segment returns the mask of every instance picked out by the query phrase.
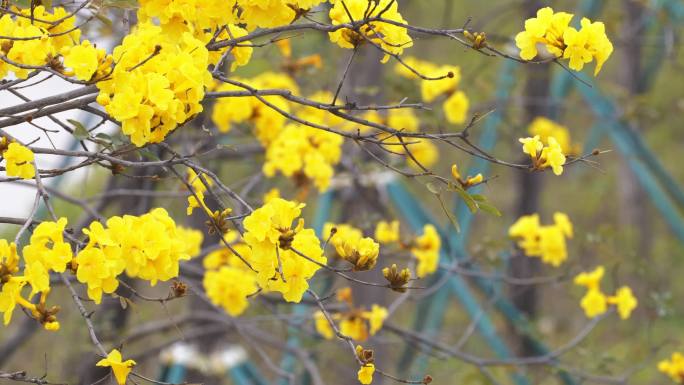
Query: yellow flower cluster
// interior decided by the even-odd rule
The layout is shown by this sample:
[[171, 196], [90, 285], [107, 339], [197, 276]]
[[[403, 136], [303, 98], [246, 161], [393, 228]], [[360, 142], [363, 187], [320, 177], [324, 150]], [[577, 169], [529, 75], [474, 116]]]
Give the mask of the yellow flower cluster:
[[[228, 248], [222, 248], [208, 254], [203, 261], [206, 271], [203, 281], [203, 285], [208, 296], [212, 303], [223, 308], [229, 314], [234, 317], [242, 314], [249, 307], [248, 297], [258, 292], [256, 273], [252, 270]], [[238, 232], [232, 231], [224, 235], [225, 241], [230, 243], [232, 248], [243, 258], [247, 260], [252, 260], [250, 247], [243, 242], [238, 240], [239, 236]]]
[[358, 229], [346, 224], [340, 225], [335, 225], [331, 223], [326, 223], [323, 230], [324, 238], [328, 240], [335, 248], [337, 256], [351, 264], [353, 271], [365, 271], [373, 269], [377, 263], [379, 252], [379, 244], [369, 237], [363, 237], [363, 233]]
[[[0, 312], [4, 313], [3, 321], [5, 325], [10, 323], [13, 311], [18, 304], [29, 312], [33, 318], [39, 321], [46, 330], [54, 331], [59, 329], [60, 325], [55, 315], [61, 310], [57, 306], [47, 307], [46, 303], [47, 297], [50, 292], [50, 272], [63, 273], [72, 259], [72, 252], [71, 245], [64, 241], [63, 235], [67, 222], [67, 218], [61, 218], [56, 222], [42, 222], [34, 230], [30, 238], [29, 244], [23, 248], [22, 252], [24, 265], [23, 275], [18, 275], [20, 268], [20, 259], [14, 243], [9, 243], [5, 240], [0, 240]], [[28, 284], [31, 288], [31, 292], [25, 299], [22, 295], [22, 289]], [[27, 300], [40, 292], [39, 302], [35, 304]]]
[[684, 382], [684, 355], [679, 352], [673, 352], [670, 360], [663, 360], [658, 363], [658, 370], [663, 373], [667, 375], [675, 382], [680, 384]]
[[574, 284], [585, 287], [588, 290], [582, 299], [580, 304], [588, 318], [593, 318], [606, 312], [609, 305], [615, 305], [620, 318], [624, 320], [629, 318], [633, 310], [637, 307], [638, 303], [631, 290], [628, 286], [623, 286], [619, 288], [614, 296], [607, 296], [601, 291], [600, 284], [605, 272], [604, 266], [599, 266], [594, 271], [581, 273], [574, 278]]
[[[279, 172], [300, 184], [311, 180], [320, 192], [327, 189], [334, 174], [334, 166], [340, 162], [343, 139], [340, 135], [297, 123], [286, 124], [286, 117], [254, 97], [228, 97], [219, 99], [213, 107], [212, 119], [221, 132], [228, 132], [233, 124], [248, 123], [253, 124], [255, 135], [266, 149], [266, 160], [263, 166], [264, 174], [268, 177], [273, 177]], [[293, 109], [285, 100], [277, 96], [265, 96], [265, 100], [284, 112], [293, 113], [305, 121], [324, 126], [341, 128], [344, 120], [328, 112], [311, 107]], [[242, 81], [257, 89], [281, 88], [299, 92], [296, 83], [286, 74], [267, 72], [254, 78]], [[323, 92], [312, 95], [311, 100], [326, 101], [332, 100], [332, 94]], [[230, 91], [241, 91], [240, 87], [228, 84], [222, 84], [217, 88], [217, 92]]]
[[78, 45], [72, 47], [68, 47], [62, 50], [64, 57], [64, 66], [72, 70], [65, 70], [64, 73], [70, 76], [74, 76], [78, 79], [84, 81], [89, 81], [103, 79], [110, 73], [113, 62], [113, 57], [107, 54], [105, 50], [95, 46], [88, 40], [84, 40]]
[[346, 28], [342, 28], [329, 33], [330, 40], [343, 48], [352, 49], [368, 42], [381, 48], [385, 54], [382, 60], [383, 63], [388, 62], [390, 55], [401, 55], [405, 49], [413, 46], [413, 42], [406, 28], [399, 25], [407, 23], [398, 10], [398, 2], [391, 0], [381, 0], [369, 4], [368, 0], [348, 0], [344, 1], [330, 1], [334, 4], [329, 13], [333, 25], [347, 24], [370, 18], [380, 17], [397, 23], [391, 24], [379, 21], [375, 21], [362, 25], [357, 31]]
[[[60, 65], [57, 58], [61, 51], [79, 42], [81, 31], [75, 27], [76, 17], [61, 7], [56, 7], [49, 13], [43, 5], [39, 5], [31, 9], [23, 9], [13, 8], [13, 13], [19, 14], [13, 20], [11, 12], [6, 13], [0, 17], [0, 55], [8, 58], [11, 62], [31, 67], [48, 66], [58, 69]], [[0, 59], [0, 78], [4, 78], [11, 71], [18, 78], [25, 79], [32, 70], [31, 68], [21, 68]], [[1, 37], [10, 37], [14, 39], [5, 39]]]
[[308, 10], [322, 2], [324, 0], [236, 0], [240, 10], [240, 21], [252, 28], [256, 27], [269, 28], [288, 24], [294, 21], [303, 14], [303, 11]]
[[97, 83], [100, 93], [97, 100], [113, 118], [121, 122], [123, 132], [131, 137], [131, 141], [138, 146], [162, 141], [168, 133], [203, 110], [201, 103], [204, 96], [204, 90], [211, 80], [211, 76], [207, 69], [209, 58], [208, 52], [202, 41], [195, 38], [187, 31], [177, 39], [163, 32], [162, 28], [148, 23], [141, 23], [112, 51], [116, 64], [109, 79]]
[[303, 177], [312, 181], [319, 191], [323, 191], [329, 187], [331, 179], [334, 174], [334, 166], [340, 161], [343, 136], [311, 127], [297, 124], [288, 124], [269, 145], [266, 150], [266, 160], [263, 166], [263, 172], [268, 177], [273, 177], [278, 171], [287, 177], [299, 180]]
[[3, 137], [0, 141], [0, 155], [6, 162], [6, 173], [8, 177], [18, 177], [24, 179], [32, 179], [35, 175], [35, 168], [33, 163], [35, 157], [33, 152], [28, 148], [16, 142], [14, 142], [7, 144], [7, 139]]
[[183, 229], [177, 226], [165, 209], [157, 208], [141, 216], [115, 216], [108, 219], [105, 226], [98, 222], [92, 222], [88, 228], [82, 231], [88, 236], [88, 245], [78, 253], [74, 261], [78, 281], [87, 285], [88, 296], [96, 303], [100, 303], [103, 293], [113, 293], [117, 288], [119, 283], [117, 277], [125, 271], [129, 276], [149, 281], [154, 286], [159, 280], [166, 281], [178, 276], [180, 261], [189, 260], [199, 249], [203, 237], [199, 231]]
[[249, 304], [247, 298], [258, 291], [255, 278], [245, 273], [244, 269], [228, 266], [224, 266], [216, 270], [211, 270], [206, 272], [203, 282], [207, 295], [213, 303], [225, 309], [227, 313], [233, 316], [237, 316], [241, 314], [245, 311]]
[[613, 46], [605, 32], [605, 25], [601, 22], [592, 22], [586, 18], [582, 18], [580, 31], [569, 25], [574, 15], [564, 12], [555, 13], [549, 6], [538, 10], [536, 17], [525, 20], [525, 30], [517, 34], [515, 38], [516, 44], [520, 50], [520, 57], [525, 60], [533, 60], [538, 54], [538, 45], [543, 46], [555, 58], [569, 59], [569, 68], [580, 72], [586, 64], [596, 60], [594, 75], [598, 74], [604, 64], [613, 52]]
[[[235, 24], [239, 21], [233, 8], [223, 0], [210, 0], [206, 1], [192, 0], [141, 0], [138, 12], [138, 19], [143, 22], [157, 24], [162, 28], [164, 33], [175, 39], [180, 39], [184, 33], [189, 33], [205, 44], [213, 40], [219, 40], [241, 38], [247, 35], [247, 30]], [[245, 65], [250, 61], [253, 51], [250, 41], [243, 41], [241, 45], [210, 52], [210, 58], [209, 63], [216, 65], [226, 50], [233, 56], [232, 70]]]
[[517, 244], [524, 252], [527, 256], [541, 258], [542, 262], [557, 267], [561, 265], [567, 258], [567, 253], [566, 238], [573, 238], [573, 226], [567, 215], [557, 211], [553, 216], [554, 224], [542, 226], [538, 214], [526, 215], [519, 218], [509, 229], [509, 236], [513, 238], [517, 239]]
[[96, 366], [103, 367], [110, 367], [113, 373], [118, 385], [125, 385], [128, 375], [132, 371], [132, 367], [136, 365], [136, 362], [133, 360], [127, 360], [123, 361], [122, 355], [117, 349], [113, 349], [107, 356], [107, 357], [97, 362]]
[[[337, 312], [331, 314], [331, 318], [339, 323], [339, 329], [340, 333], [357, 341], [365, 341], [371, 336], [375, 335], [382, 327], [384, 322], [388, 315], [387, 309], [374, 303], [370, 311], [364, 308], [354, 306], [352, 298], [351, 288], [347, 287], [338, 291], [337, 298], [338, 300], [347, 304], [348, 310]], [[317, 332], [326, 339], [332, 339], [335, 335], [332, 327], [322, 311], [318, 311], [313, 314], [314, 320], [314, 324]]]
[[579, 147], [577, 143], [572, 143], [569, 131], [566, 127], [552, 120], [542, 116], [538, 116], [530, 124], [528, 128], [529, 135], [538, 136], [541, 142], [548, 145], [549, 141], [549, 138], [553, 138], [558, 144], [564, 154], [579, 154]]
[[566, 161], [566, 157], [560, 144], [554, 137], [550, 136], [546, 138], [546, 141], [542, 141], [540, 135], [535, 135], [534, 137], [520, 138], [518, 142], [522, 143], [523, 152], [531, 157], [533, 169], [538, 170], [542, 170], [546, 168], [551, 167], [555, 175], [561, 175], [563, 172], [563, 166]]
[[[254, 97], [225, 97], [218, 100], [213, 107], [212, 120], [220, 132], [229, 132], [234, 124], [249, 123], [253, 125], [256, 138], [266, 147], [277, 137], [286, 123], [287, 118], [277, 111]], [[293, 79], [286, 74], [271, 72], [265, 72], [251, 79], [234, 79], [257, 89], [288, 89], [294, 94], [299, 94], [299, 88]], [[263, 96], [264, 100], [278, 109], [290, 113], [292, 108], [284, 99], [278, 96]], [[216, 88], [216, 92], [224, 92], [245, 91], [240, 87], [225, 83]]]
[[252, 212], [243, 222], [245, 230], [244, 241], [251, 249], [251, 257], [250, 262], [257, 273], [257, 283], [263, 290], [280, 292], [285, 300], [291, 302], [299, 302], [309, 286], [308, 282], [327, 260], [323, 253], [319, 240], [312, 229], [305, 229], [303, 219], [298, 218], [304, 205], [279, 198], [275, 198]]
[[[405, 243], [401, 238], [399, 222], [395, 220], [391, 222], [381, 221], [376, 224], [375, 235], [379, 242], [388, 246], [396, 242], [400, 248], [409, 250], [417, 261], [416, 273], [420, 279], [435, 272], [438, 268], [441, 243], [441, 239], [434, 225], [430, 224], [423, 225], [423, 234]], [[410, 272], [407, 268], [400, 272], [396, 267], [392, 265], [392, 269], [388, 268], [383, 269], [383, 274], [390, 284], [394, 281], [401, 282], [405, 285], [410, 278]], [[395, 289], [401, 289], [403, 285], [399, 285]]]
[[[461, 72], [460, 67], [451, 65], [439, 65], [412, 57], [410, 57], [405, 60], [406, 65], [398, 64], [395, 68], [395, 72], [401, 76], [411, 79], [421, 80], [421, 95], [424, 102], [430, 103], [443, 96], [447, 96], [442, 105], [445, 116], [448, 122], [455, 124], [461, 124], [466, 121], [470, 102], [464, 92], [458, 89], [461, 79]], [[429, 79], [422, 79], [407, 67], [408, 66]]]

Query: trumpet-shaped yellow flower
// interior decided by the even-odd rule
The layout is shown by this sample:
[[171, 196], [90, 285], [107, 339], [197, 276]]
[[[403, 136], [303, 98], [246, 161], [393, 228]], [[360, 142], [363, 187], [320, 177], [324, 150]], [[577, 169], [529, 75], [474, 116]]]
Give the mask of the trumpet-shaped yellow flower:
[[441, 244], [441, 239], [435, 227], [430, 224], [428, 224], [423, 227], [423, 234], [414, 240], [413, 244], [411, 246], [411, 251], [418, 262], [417, 270], [416, 272], [418, 277], [424, 277], [435, 272], [437, 269], [439, 261], [439, 255]]
[[540, 135], [535, 135], [534, 137], [520, 138], [519, 142], [523, 144], [523, 153], [528, 154], [531, 158], [535, 159], [537, 158], [537, 154], [541, 152], [544, 146], [540, 139]]
[[0, 296], [0, 313], [4, 313], [3, 317], [4, 325], [8, 325], [10, 321], [14, 310], [21, 295], [21, 290], [27, 281], [16, 278], [10, 278], [9, 280], [1, 285]]
[[624, 320], [629, 318], [633, 310], [637, 307], [638, 303], [637, 299], [634, 296], [631, 289], [627, 286], [623, 286], [617, 290], [616, 295], [608, 297], [608, 304], [616, 305], [619, 316]]
[[564, 154], [573, 154], [578, 153], [578, 149], [576, 147], [571, 141], [569, 130], [565, 127], [545, 117], [540, 116], [535, 118], [530, 124], [528, 128], [529, 135], [539, 136], [541, 141], [544, 145], [548, 145], [549, 141], [549, 137], [553, 137], [558, 142]]
[[600, 287], [600, 283], [605, 273], [605, 269], [603, 266], [599, 266], [591, 272], [583, 272], [575, 277], [574, 282], [577, 285], [586, 287], [589, 290], [598, 290]]
[[248, 307], [248, 297], [257, 292], [256, 278], [254, 274], [250, 274], [243, 269], [229, 266], [222, 266], [218, 270], [206, 271], [203, 283], [207, 295], [211, 302], [225, 309], [228, 314], [234, 317], [242, 314]]
[[679, 352], [674, 352], [669, 360], [663, 360], [658, 363], [658, 370], [663, 373], [669, 376], [674, 382], [679, 383], [684, 383], [684, 355]]
[[362, 365], [357, 374], [358, 379], [360, 383], [366, 385], [371, 384], [373, 379], [373, 375], [375, 371], [375, 367], [373, 363], [368, 363], [366, 364]]
[[469, 101], [467, 97], [463, 91], [456, 91], [449, 96], [445, 101], [443, 105], [443, 108], [448, 122], [455, 124], [463, 124], [466, 120], [469, 107]]
[[335, 334], [329, 322], [325, 316], [322, 311], [315, 311], [314, 316], [315, 328], [318, 333], [326, 339], [332, 339]]
[[391, 243], [398, 242], [400, 238], [400, 223], [398, 220], [394, 220], [390, 222], [384, 221], [379, 221], [376, 226], [375, 233], [375, 239], [382, 244], [387, 244]]
[[132, 367], [136, 365], [136, 361], [130, 359], [123, 362], [121, 353], [117, 349], [113, 349], [107, 356], [106, 358], [100, 360], [96, 365], [102, 367], [110, 367], [114, 375], [116, 380], [119, 385], [125, 385], [128, 375], [132, 371]]
[[35, 175], [35, 169], [33, 164], [34, 158], [34, 153], [28, 148], [16, 142], [12, 142], [2, 154], [2, 156], [6, 162], [6, 168], [7, 176], [14, 177], [19, 177], [23, 179], [32, 179]]
[[608, 303], [607, 298], [599, 289], [589, 289], [585, 295], [582, 299], [580, 304], [588, 318], [593, 318], [606, 312]]

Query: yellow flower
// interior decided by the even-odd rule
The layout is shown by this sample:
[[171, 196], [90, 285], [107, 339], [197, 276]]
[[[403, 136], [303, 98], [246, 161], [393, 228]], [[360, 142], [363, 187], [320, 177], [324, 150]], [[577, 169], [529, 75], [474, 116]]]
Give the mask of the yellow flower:
[[80, 282], [88, 285], [87, 292], [90, 299], [99, 305], [103, 293], [111, 294], [118, 288], [118, 283], [117, 276], [123, 272], [126, 266], [125, 260], [121, 257], [119, 249], [113, 252], [113, 247], [104, 246], [108, 251], [107, 255], [102, 249], [94, 247], [88, 247], [79, 252], [76, 259], [78, 265], [77, 272], [77, 278]]
[[192, 215], [194, 209], [202, 207], [207, 213], [212, 213], [204, 201], [205, 197], [204, 193], [207, 191], [207, 185], [212, 186], [214, 181], [206, 176], [203, 176], [204, 181], [206, 181], [206, 185], [195, 171], [189, 167], [188, 172], [187, 182], [191, 185], [193, 190], [187, 198], [188, 206], [186, 212], [187, 215]]
[[[443, 65], [430, 68], [422, 75], [433, 78], [445, 77], [438, 80], [427, 80], [423, 79], [421, 82], [421, 95], [424, 102], [429, 103], [441, 96], [455, 91], [461, 80], [461, 71], [459, 66]], [[453, 103], [458, 103], [463, 101], [461, 100], [455, 99], [450, 102]]]
[[572, 238], [572, 224], [566, 214], [558, 212], [554, 214], [554, 224], [543, 226], [540, 223], [538, 214], [534, 214], [520, 217], [509, 229], [509, 236], [518, 240], [517, 244], [524, 252], [528, 257], [540, 257], [544, 263], [550, 264], [557, 267], [564, 262], [567, 258], [566, 238]]
[[566, 127], [559, 124], [545, 117], [540, 117], [535, 118], [530, 124], [528, 128], [529, 135], [540, 136], [541, 141], [544, 145], [548, 145], [548, 138], [553, 137], [561, 147], [562, 151], [567, 154], [571, 153], [575, 153], [576, 150], [571, 142], [569, 131]]
[[370, 335], [374, 335], [382, 328], [384, 321], [387, 317], [388, 313], [387, 309], [383, 307], [376, 304], [373, 304], [370, 312], [365, 312], [364, 316], [368, 319], [370, 328], [369, 329]]
[[[382, 60], [383, 63], [387, 62], [391, 55], [401, 55], [405, 49], [413, 46], [413, 42], [406, 28], [398, 25], [381, 22], [374, 22], [362, 26], [358, 32], [343, 28], [329, 33], [330, 40], [343, 48], [351, 49], [361, 44], [366, 43], [366, 39], [381, 47], [386, 53]], [[398, 2], [390, 0], [380, 0], [370, 8], [366, 0], [348, 0], [346, 1], [336, 1], [330, 11], [329, 16], [333, 25], [345, 24], [355, 21], [359, 21], [368, 18], [378, 17], [382, 12], [382, 18], [393, 21], [398, 24], [407, 24], [398, 10]]]
[[684, 383], [684, 355], [679, 352], [673, 352], [670, 360], [663, 360], [658, 363], [658, 370], [663, 373], [667, 375], [674, 381], [678, 383]]
[[16, 142], [12, 142], [2, 154], [2, 155], [6, 161], [6, 170], [7, 176], [14, 177], [19, 177], [23, 179], [32, 179], [35, 175], [35, 169], [33, 164], [34, 158], [33, 152], [28, 148]]
[[613, 46], [605, 32], [605, 25], [601, 22], [596, 22], [592, 23], [589, 19], [583, 18], [581, 21], [582, 30], [587, 30], [587, 43], [590, 48], [589, 48], [596, 61], [596, 65], [594, 73], [595, 77], [599, 73], [603, 66], [603, 65], [611, 55], [613, 51]]
[[72, 259], [73, 255], [71, 245], [64, 241], [63, 235], [67, 222], [67, 218], [61, 218], [56, 222], [45, 221], [38, 225], [31, 236], [29, 244], [23, 248], [23, 255], [26, 265], [25, 269], [29, 277], [31, 277], [29, 281], [33, 288], [33, 292], [43, 291], [47, 289], [46, 278], [49, 270], [61, 273], [65, 271], [67, 265]]
[[630, 318], [631, 312], [638, 306], [638, 302], [634, 296], [631, 289], [627, 286], [623, 286], [617, 290], [616, 295], [607, 298], [608, 303], [617, 306], [618, 313], [623, 320]]
[[[429, 140], [421, 139], [411, 140], [412, 144], [407, 144], [407, 147], [413, 157], [406, 154], [408, 165], [412, 168], [418, 171], [423, 171], [416, 163], [416, 161], [422, 166], [429, 169], [431, 167], [436, 163], [439, 157], [439, 152], [437, 146]], [[413, 158], [415, 158], [415, 162]]]
[[83, 40], [80, 44], [69, 49], [67, 54], [64, 57], [64, 65], [72, 69], [77, 79], [87, 81], [92, 78], [99, 66], [99, 60], [98, 49], [87, 40]]
[[331, 339], [335, 336], [334, 331], [331, 326], [324, 314], [320, 311], [316, 311], [314, 314], [315, 328], [318, 333], [326, 339]]
[[417, 271], [416, 272], [418, 277], [424, 277], [435, 272], [437, 269], [439, 261], [439, 255], [441, 244], [441, 240], [434, 226], [430, 224], [428, 224], [423, 227], [423, 235], [415, 239], [411, 247], [411, 251], [418, 261]]
[[543, 149], [540, 157], [541, 167], [551, 167], [555, 175], [561, 175], [563, 171], [563, 166], [566, 162], [566, 158], [559, 143], [552, 137], [548, 137], [548, 146]]
[[587, 46], [588, 36], [587, 30], [583, 29], [579, 31], [571, 27], [566, 29], [563, 36], [564, 41], [567, 46], [562, 57], [569, 60], [569, 67], [576, 71], [581, 71], [585, 64], [592, 61], [593, 57]]
[[376, 265], [379, 252], [379, 244], [369, 237], [361, 238], [354, 237], [346, 240], [337, 251], [340, 257], [353, 265], [353, 271], [366, 271], [371, 269]]
[[4, 239], [0, 239], [0, 282], [6, 279], [19, 270], [19, 257], [16, 250], [16, 246], [14, 242], [9, 243]]
[[134, 360], [130, 360], [122, 361], [122, 355], [117, 349], [113, 349], [106, 358], [100, 360], [96, 365], [102, 367], [111, 367], [112, 372], [113, 372], [117, 382], [120, 385], [125, 385], [128, 375], [132, 371], [132, 367], [136, 365], [136, 363]]
[[585, 295], [582, 299], [580, 304], [588, 318], [593, 318], [606, 312], [607, 308], [607, 297], [598, 289], [589, 289]]
[[467, 97], [464, 92], [460, 91], [456, 91], [447, 98], [443, 104], [443, 108], [448, 122], [455, 124], [461, 124], [466, 121], [469, 105], [469, 101]]
[[3, 283], [0, 292], [0, 312], [4, 313], [4, 325], [8, 325], [11, 320], [13, 311], [21, 294], [20, 295], [21, 290], [25, 284], [25, 280], [15, 278], [11, 278], [8, 282]]
[[255, 274], [242, 268], [238, 268], [229, 266], [224, 266], [217, 270], [207, 271], [204, 276], [203, 283], [207, 295], [211, 302], [224, 308], [228, 314], [234, 317], [241, 315], [247, 308], [249, 304], [248, 297], [257, 292], [257, 287]]
[[356, 315], [343, 319], [340, 323], [340, 333], [354, 340], [359, 341], [363, 341], [367, 340], [369, 335], [368, 326], [366, 320], [360, 316]]
[[575, 277], [574, 282], [577, 285], [586, 287], [589, 290], [599, 290], [600, 284], [605, 272], [605, 268], [603, 266], [599, 266], [591, 272], [583, 272]]
[[510, 238], [519, 238], [518, 245], [524, 251], [527, 256], [536, 256], [541, 253], [538, 236], [540, 227], [541, 227], [538, 213], [529, 215], [521, 216], [509, 229], [508, 233]]
[[529, 155], [534, 161], [537, 157], [537, 155], [544, 147], [539, 135], [535, 135], [534, 137], [520, 138], [519, 142], [523, 144], [523, 152]]
[[375, 233], [375, 239], [382, 244], [386, 244], [395, 242], [399, 241], [400, 237], [400, 223], [398, 220], [394, 220], [390, 222], [384, 221], [379, 221], [376, 226]]
[[560, 212], [555, 212], [553, 215], [555, 226], [561, 229], [561, 230], [566, 237], [571, 238], [573, 237], [573, 226], [567, 214]]
[[371, 363], [367, 363], [369, 364], [364, 364], [359, 370], [357, 374], [359, 382], [362, 384], [366, 385], [371, 384], [373, 379], [373, 375], [375, 371], [375, 366]]
[[479, 173], [473, 177], [468, 177], [468, 178], [465, 183], [465, 185], [469, 187], [472, 186], [482, 183], [484, 180], [483, 174]]

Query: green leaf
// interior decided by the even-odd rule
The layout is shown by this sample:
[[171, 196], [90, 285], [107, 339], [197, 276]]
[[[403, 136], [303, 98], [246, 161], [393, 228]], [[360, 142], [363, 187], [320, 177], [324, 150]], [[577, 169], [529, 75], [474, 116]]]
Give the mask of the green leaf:
[[489, 203], [480, 202], [478, 205], [479, 209], [483, 211], [499, 217], [502, 216], [501, 212], [494, 206]]
[[74, 126], [74, 128], [73, 135], [80, 141], [82, 141], [90, 137], [90, 134], [83, 124], [76, 120], [71, 119], [67, 119], [67, 120], [70, 124]]

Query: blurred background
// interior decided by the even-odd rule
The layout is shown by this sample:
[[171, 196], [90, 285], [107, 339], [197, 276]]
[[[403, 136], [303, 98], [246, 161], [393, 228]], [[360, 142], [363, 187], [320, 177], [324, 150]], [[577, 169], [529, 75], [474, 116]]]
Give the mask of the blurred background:
[[[582, 17], [603, 21], [616, 50], [596, 79], [589, 69], [577, 75], [592, 84], [585, 84], [556, 64], [525, 65], [498, 57], [484, 55], [443, 38], [414, 35], [414, 46], [403, 54], [436, 63], [461, 66], [461, 88], [471, 100], [470, 114], [489, 114], [470, 130], [473, 140], [483, 144], [500, 159], [524, 162], [517, 139], [528, 135], [529, 122], [544, 115], [567, 127], [574, 142], [584, 155], [595, 149], [608, 150], [590, 163], [576, 163], [560, 177], [490, 165], [484, 171], [492, 179], [481, 190], [503, 214], [501, 218], [480, 213], [472, 217], [446, 197], [468, 227], [455, 238], [469, 260], [490, 271], [517, 278], [554, 277], [533, 285], [510, 285], [493, 279], [490, 290], [481, 291], [472, 277], [462, 277], [510, 351], [520, 356], [540, 355], [534, 341], [542, 341], [553, 350], [572, 340], [587, 323], [578, 303], [583, 292], [571, 283], [576, 274], [604, 264], [608, 273], [603, 285], [607, 292], [627, 283], [640, 301], [630, 321], [621, 322], [614, 316], [602, 321], [590, 336], [563, 355], [563, 367], [577, 383], [615, 383], [614, 379], [628, 372], [630, 383], [665, 383], [666, 378], [656, 370], [656, 362], [684, 345], [684, 286], [679, 279], [684, 272], [684, 170], [681, 166], [684, 143], [684, 82], [681, 32], [684, 26], [684, 2], [677, 0], [490, 1], [400, 0], [400, 11], [409, 24], [435, 28], [468, 28], [486, 33], [489, 44], [512, 55], [516, 53], [512, 39], [538, 8], [548, 5], [575, 14], [575, 24]], [[103, 339], [113, 346], [122, 344], [127, 356], [139, 361], [139, 372], [156, 379], [169, 363], [198, 356], [193, 350], [220, 354], [213, 377], [191, 370], [187, 381], [230, 384], [275, 383], [281, 377], [268, 366], [285, 364], [286, 344], [293, 328], [300, 329], [296, 353], [284, 370], [297, 374], [295, 383], [309, 383], [303, 365], [310, 360], [319, 367], [322, 381], [329, 384], [356, 383], [356, 364], [340, 342], [320, 340], [313, 330], [310, 307], [297, 314], [292, 306], [264, 299], [254, 300], [248, 313], [231, 326], [213, 322], [203, 305], [192, 296], [162, 304], [108, 298], [92, 317]], [[489, 379], [475, 365], [440, 354], [396, 331], [408, 329], [483, 357], [496, 356], [484, 336], [471, 332], [473, 320], [457, 296], [441, 295], [442, 290], [413, 296], [392, 315], [387, 328], [366, 343], [375, 349], [378, 366], [403, 378], [420, 378], [427, 373], [439, 384], [519, 383], [522, 374], [533, 384], [568, 383], [557, 368], [532, 365], [521, 371], [512, 367], [495, 367]], [[20, 313], [10, 327], [0, 328], [0, 369], [46, 373], [51, 381], [90, 384], [102, 377], [83, 323], [66, 293], [52, 296], [62, 305], [60, 333], [46, 333]], [[118, 181], [99, 171], [50, 182], [66, 194], [85, 200], [107, 190], [136, 188], [160, 193], [114, 200], [111, 214], [143, 212], [151, 207], [164, 206], [182, 223], [186, 196], [177, 184], [152, 183], [148, 178]], [[555, 211], [567, 212], [575, 226], [575, 236], [569, 243], [569, 261], [557, 270], [517, 254], [507, 234], [508, 227], [521, 215], [538, 212], [544, 222], [550, 222]], [[394, 72], [394, 61], [380, 66], [378, 53], [364, 46], [351, 68], [342, 93], [343, 100], [383, 103], [420, 101], [420, 89]], [[334, 91], [350, 53], [330, 43], [326, 33], [302, 33], [291, 39], [295, 57], [320, 53], [324, 67], [300, 73], [295, 79], [307, 96], [318, 90]], [[331, 222], [351, 221], [368, 231], [379, 218], [404, 218], [391, 193], [359, 191], [355, 186], [340, 190], [330, 212]], [[262, 155], [256, 151], [237, 159], [215, 159], [209, 164], [230, 187], [243, 188], [260, 169]], [[1, 191], [0, 216], [21, 216], [32, 202], [33, 192], [3, 185]], [[449, 221], [423, 181], [408, 179], [405, 184], [438, 224], [448, 227]], [[251, 63], [237, 74], [247, 77], [278, 68], [280, 54], [272, 44], [256, 50]], [[446, 176], [454, 162], [466, 170], [484, 167], [468, 155], [439, 143], [440, 157], [433, 171]], [[433, 111], [419, 111], [421, 129], [432, 132], [458, 132], [463, 128], [446, 124], [438, 105]], [[116, 41], [125, 7], [109, 10], [110, 23], [91, 24], [88, 33], [109, 35]], [[354, 286], [355, 299], [359, 304], [390, 303], [398, 294]], [[280, 348], [255, 337], [256, 345], [242, 343], [234, 325], [243, 325], [256, 335], [261, 327], [279, 338]], [[255, 198], [276, 185], [289, 197], [298, 193], [288, 180], [261, 181], [253, 188]], [[508, 298], [526, 320], [526, 332], [496, 305], [499, 298]], [[346, 154], [363, 170], [381, 170], [353, 147]], [[81, 214], [78, 207], [56, 200], [57, 209], [75, 223]], [[305, 213], [311, 221], [322, 208], [315, 193], [309, 192]], [[223, 375], [227, 367], [238, 364], [247, 356], [253, 364], [240, 375]], [[167, 283], [143, 290], [150, 295], [165, 296]], [[203, 228], [203, 218], [188, 217], [186, 225]], [[59, 84], [47, 83], [44, 92], [63, 92]], [[182, 132], [174, 140], [192, 140], [192, 134]], [[5, 227], [3, 236], [14, 237], [15, 228]], [[264, 380], [250, 379], [251, 371], [259, 372]], [[187, 346], [167, 350], [180, 340]], [[389, 379], [376, 377], [374, 383], [390, 383]], [[313, 17], [325, 19], [325, 8]]]

